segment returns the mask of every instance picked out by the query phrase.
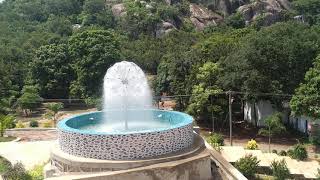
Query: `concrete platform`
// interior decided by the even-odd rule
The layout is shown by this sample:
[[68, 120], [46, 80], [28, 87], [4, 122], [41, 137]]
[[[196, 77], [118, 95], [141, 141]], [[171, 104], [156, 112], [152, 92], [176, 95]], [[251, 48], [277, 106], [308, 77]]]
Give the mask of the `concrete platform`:
[[[72, 174], [86, 173], [101, 172], [110, 172], [117, 171], [126, 170], [143, 167], [169, 162], [173, 162], [193, 157], [199, 154], [203, 154], [206, 150], [205, 144], [203, 139], [198, 135], [194, 133], [194, 143], [188, 148], [181, 151], [147, 159], [135, 160], [118, 161], [112, 160], [103, 160], [87, 158], [78, 157], [62, 152], [57, 145], [52, 149], [51, 156], [51, 167], [48, 167], [45, 173], [46, 177], [50, 177], [55, 175]], [[54, 174], [53, 170], [57, 171]], [[207, 154], [208, 158], [209, 156], [208, 152]]]
[[190, 157], [185, 158], [177, 160], [172, 160], [168, 162], [157, 163], [152, 165], [124, 170], [104, 172], [99, 172], [76, 174], [72, 174], [64, 175], [57, 177], [48, 178], [47, 180], [63, 180], [67, 179], [80, 180], [139, 180], [153, 180], [157, 179], [162, 180], [211, 180], [212, 178], [210, 166], [210, 155], [207, 149], [202, 149], [200, 152]]

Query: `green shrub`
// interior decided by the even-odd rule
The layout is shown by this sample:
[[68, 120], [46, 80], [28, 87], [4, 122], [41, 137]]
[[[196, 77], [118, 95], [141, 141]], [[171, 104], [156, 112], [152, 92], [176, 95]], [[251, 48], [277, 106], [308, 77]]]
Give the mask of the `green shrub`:
[[315, 133], [311, 135], [310, 134], [309, 141], [314, 145], [320, 145], [320, 131], [318, 128], [316, 131], [316, 133]]
[[52, 126], [52, 122], [45, 122], [44, 124], [43, 122], [43, 127], [46, 128], [51, 128]]
[[220, 144], [216, 143], [211, 144], [212, 147], [219, 152], [221, 151], [221, 149]]
[[10, 166], [8, 170], [2, 175], [4, 178], [4, 179], [13, 180], [31, 180], [31, 178], [26, 171], [24, 167], [21, 163], [17, 163], [13, 166]]
[[35, 168], [34, 166], [32, 170], [28, 171], [28, 175], [31, 176], [32, 180], [42, 180], [44, 179], [43, 174], [43, 169], [45, 164], [40, 164], [42, 165], [36, 165]]
[[272, 152], [273, 153], [277, 154], [277, 150], [273, 149]]
[[224, 145], [224, 140], [222, 135], [217, 133], [214, 133], [209, 136], [208, 140], [211, 145], [218, 144], [220, 146]]
[[290, 177], [290, 172], [284, 159], [283, 159], [279, 161], [273, 161], [270, 166], [271, 170], [272, 170], [272, 174], [275, 178], [277, 180], [284, 180]]
[[38, 121], [34, 120], [32, 120], [31, 122], [30, 120], [29, 126], [32, 127], [39, 127], [39, 125]]
[[17, 125], [16, 123], [16, 128], [25, 128], [25, 125], [21, 122], [23, 121], [18, 121]]
[[2, 174], [8, 171], [8, 170], [11, 165], [11, 163], [6, 159], [0, 156], [0, 174]]
[[254, 150], [258, 149], [258, 145], [256, 141], [252, 139], [251, 140], [247, 142], [246, 149]]
[[298, 144], [294, 146], [293, 150], [290, 151], [289, 149], [288, 154], [291, 158], [299, 160], [303, 160], [307, 159], [308, 155], [305, 147], [303, 146], [305, 145], [299, 144]]
[[86, 105], [90, 107], [94, 107], [98, 109], [97, 110], [101, 111], [103, 107], [102, 108], [103, 104], [102, 99], [100, 98], [90, 98], [92, 97], [85, 99], [85, 101]]
[[246, 155], [246, 156], [241, 158], [237, 161], [235, 162], [235, 166], [242, 174], [248, 178], [252, 178], [256, 174], [258, 166], [260, 161], [256, 158], [258, 157], [253, 156], [250, 154], [251, 155]]
[[280, 156], [287, 156], [287, 152], [283, 150], [282, 149], [279, 153]]

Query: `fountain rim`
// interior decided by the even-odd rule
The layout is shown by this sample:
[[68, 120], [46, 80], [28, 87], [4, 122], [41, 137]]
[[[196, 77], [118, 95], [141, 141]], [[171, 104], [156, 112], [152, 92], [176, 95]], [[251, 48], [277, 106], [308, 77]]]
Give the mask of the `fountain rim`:
[[62, 120], [58, 122], [57, 127], [57, 129], [64, 131], [66, 131], [72, 133], [76, 133], [92, 135], [120, 135], [137, 134], [150, 133], [154, 133], [166, 131], [170, 131], [172, 129], [180, 128], [188, 125], [193, 123], [193, 117], [188, 114], [182, 112], [176, 111], [167, 110], [151, 109], [147, 109], [151, 111], [155, 111], [166, 112], [176, 114], [183, 116], [183, 121], [180, 122], [172, 125], [169, 126], [171, 127], [161, 128], [157, 128], [145, 130], [136, 131], [122, 132], [113, 131], [111, 132], [102, 132], [91, 130], [82, 130], [70, 127], [66, 123], [71, 120], [81, 116], [86, 115], [98, 113], [102, 113], [104, 111], [96, 111], [84, 113], [79, 114], [71, 116]]

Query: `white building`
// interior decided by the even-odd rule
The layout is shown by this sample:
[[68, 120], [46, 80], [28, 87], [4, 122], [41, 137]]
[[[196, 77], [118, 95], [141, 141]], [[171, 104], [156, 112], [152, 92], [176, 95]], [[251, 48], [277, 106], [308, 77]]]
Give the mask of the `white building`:
[[[276, 112], [276, 110], [270, 101], [266, 101], [266, 100], [262, 101], [262, 100], [254, 104], [249, 102], [246, 102], [244, 108], [244, 120], [245, 120], [253, 124], [255, 124], [255, 117], [257, 121], [257, 126], [260, 127], [265, 125], [264, 121], [266, 117]], [[282, 112], [283, 114], [283, 122], [287, 124], [289, 123], [291, 126], [301, 132], [306, 133], [308, 132], [309, 123], [309, 119], [308, 118], [303, 116], [299, 117], [294, 117], [289, 114], [291, 112]]]

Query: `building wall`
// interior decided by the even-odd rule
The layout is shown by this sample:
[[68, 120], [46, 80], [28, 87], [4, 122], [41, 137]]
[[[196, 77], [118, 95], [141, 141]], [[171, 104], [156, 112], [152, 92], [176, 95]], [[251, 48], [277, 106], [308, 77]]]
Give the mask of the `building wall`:
[[[254, 103], [247, 102], [245, 103], [244, 112], [244, 120], [245, 120], [253, 124], [255, 123], [254, 120], [255, 117], [253, 112], [256, 112], [257, 123], [258, 127], [261, 127], [265, 125], [264, 121], [266, 117], [276, 112], [275, 108], [273, 106], [270, 101], [258, 101], [254, 107]], [[308, 132], [308, 124], [309, 118], [308, 118], [304, 116], [298, 117], [294, 117], [289, 114], [289, 112], [283, 112], [283, 122], [291, 124], [294, 128], [301, 132], [306, 133]], [[255, 107], [255, 111], [254, 110]]]

